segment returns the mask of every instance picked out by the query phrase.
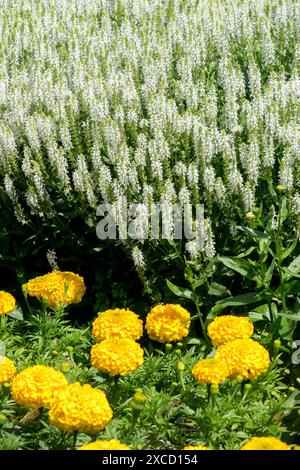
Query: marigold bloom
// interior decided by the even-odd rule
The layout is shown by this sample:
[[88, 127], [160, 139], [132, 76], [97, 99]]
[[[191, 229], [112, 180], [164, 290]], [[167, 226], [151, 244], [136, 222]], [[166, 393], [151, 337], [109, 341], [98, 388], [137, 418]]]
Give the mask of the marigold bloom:
[[43, 276], [39, 276], [30, 280], [25, 284], [23, 286], [23, 290], [29, 295], [47, 301], [48, 305], [54, 309], [62, 306], [80, 302], [85, 292], [85, 286], [83, 278], [80, 276], [71, 272], [54, 271]]
[[10, 382], [11, 380], [15, 375], [17, 371], [13, 361], [8, 358], [5, 356], [0, 356], [0, 384], [5, 384]]
[[148, 313], [146, 321], [146, 330], [151, 339], [164, 343], [167, 343], [181, 340], [188, 335], [190, 324], [190, 313], [185, 309], [179, 305], [173, 304], [167, 304], [165, 305], [157, 305]]
[[185, 446], [182, 450], [201, 450], [205, 451], [212, 450], [204, 446], [200, 445], [196, 445], [198, 444], [194, 445], [189, 445]]
[[88, 444], [82, 446], [77, 449], [78, 450], [129, 450], [131, 449], [127, 445], [123, 444], [118, 440], [114, 439], [110, 440], [101, 440], [92, 442]]
[[255, 379], [262, 373], [268, 369], [270, 362], [269, 353], [264, 347], [257, 342], [251, 339], [237, 339], [219, 347], [216, 354], [216, 359], [224, 360], [228, 366], [230, 377], [242, 376], [245, 379]]
[[118, 375], [124, 375], [135, 370], [142, 365], [144, 360], [143, 357], [144, 352], [140, 345], [131, 339], [123, 338], [118, 338], [114, 339], [106, 339], [92, 347], [91, 352], [91, 364], [100, 371], [107, 373], [113, 376]]
[[228, 378], [229, 374], [228, 366], [224, 361], [213, 358], [209, 358], [200, 361], [193, 367], [192, 372], [194, 379], [201, 384], [218, 384], [222, 382]]
[[49, 418], [50, 424], [54, 425], [60, 429], [67, 431], [71, 431], [80, 430], [96, 434], [103, 429], [111, 421], [113, 414], [104, 392], [93, 388], [87, 384], [82, 386], [77, 382], [66, 387], [55, 395], [55, 398], [52, 400], [49, 412]]
[[0, 291], [0, 316], [2, 316], [14, 310], [16, 305], [16, 301], [14, 297], [9, 293], [4, 291]]
[[216, 317], [208, 326], [207, 331], [208, 335], [212, 341], [213, 345], [219, 346], [234, 340], [237, 339], [243, 339], [251, 337], [253, 333], [254, 328], [248, 317], [241, 317], [230, 315]]
[[98, 316], [93, 323], [92, 335], [97, 339], [95, 340], [100, 341], [104, 339], [117, 338], [128, 338], [133, 340], [137, 340], [143, 335], [143, 322], [135, 313], [127, 309], [116, 309], [110, 309], [103, 312], [99, 312]]
[[286, 444], [279, 439], [274, 437], [253, 437], [248, 443], [243, 446], [240, 450], [291, 450], [291, 447]]
[[14, 377], [12, 384], [12, 395], [14, 400], [18, 403], [26, 407], [30, 408], [49, 407], [51, 401], [57, 392], [68, 385], [66, 377], [61, 372], [56, 370], [51, 367], [42, 365], [35, 365], [37, 366], [32, 366], [25, 369]]

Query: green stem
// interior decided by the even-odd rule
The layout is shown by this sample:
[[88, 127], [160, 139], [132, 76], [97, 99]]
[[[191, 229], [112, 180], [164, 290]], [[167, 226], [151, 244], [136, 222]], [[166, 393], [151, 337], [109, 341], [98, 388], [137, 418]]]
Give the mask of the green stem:
[[76, 449], [76, 444], [79, 431], [77, 430], [73, 432], [73, 444], [72, 442], [73, 446], [73, 449]]
[[195, 302], [196, 309], [198, 314], [198, 316], [200, 323], [202, 331], [205, 341], [206, 345], [209, 346], [210, 344], [208, 337], [206, 333], [205, 324], [204, 326], [203, 318], [202, 314], [200, 310], [199, 303], [197, 302]]

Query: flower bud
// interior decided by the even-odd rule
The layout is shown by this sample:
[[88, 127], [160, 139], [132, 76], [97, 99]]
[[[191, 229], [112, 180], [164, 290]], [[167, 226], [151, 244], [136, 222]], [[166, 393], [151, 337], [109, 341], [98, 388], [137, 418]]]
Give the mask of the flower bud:
[[277, 340], [274, 340], [273, 344], [274, 348], [274, 352], [276, 353], [280, 350], [281, 344], [281, 343], [280, 339], [275, 339]]
[[72, 354], [74, 350], [75, 349], [71, 346], [68, 346], [66, 349], [66, 351], [70, 354]]
[[237, 375], [239, 376], [236, 376], [236, 380], [238, 383], [242, 383], [244, 380], [244, 379], [241, 375]]
[[70, 363], [68, 361], [64, 361], [64, 363], [63, 361], [60, 367], [61, 372], [66, 373], [68, 373], [69, 372], [71, 367], [70, 368]]
[[249, 392], [252, 387], [253, 386], [249, 383], [246, 383], [244, 386], [244, 388], [245, 392]]
[[286, 190], [287, 188], [286, 186], [282, 184], [278, 184], [276, 187], [277, 190], [282, 192]]
[[146, 395], [142, 393], [142, 392], [139, 388], [135, 393], [133, 397], [133, 400], [139, 403], [145, 403], [148, 399]]
[[246, 217], [248, 220], [252, 220], [255, 219], [255, 214], [252, 212], [250, 211], [246, 213]]
[[172, 344], [170, 343], [166, 343], [165, 345], [165, 349], [166, 351], [170, 351], [172, 348]]
[[176, 349], [175, 351], [175, 355], [176, 353], [179, 357], [181, 354], [181, 350], [180, 349]]
[[0, 426], [5, 424], [6, 420], [7, 422], [7, 417], [2, 413], [0, 413]]
[[210, 389], [212, 395], [217, 395], [219, 391], [219, 387], [218, 384], [211, 384]]
[[185, 368], [185, 364], [181, 361], [180, 361], [177, 366], [177, 370], [179, 371], [183, 371]]
[[182, 349], [183, 345], [183, 343], [181, 342], [177, 342], [177, 347], [180, 349]]

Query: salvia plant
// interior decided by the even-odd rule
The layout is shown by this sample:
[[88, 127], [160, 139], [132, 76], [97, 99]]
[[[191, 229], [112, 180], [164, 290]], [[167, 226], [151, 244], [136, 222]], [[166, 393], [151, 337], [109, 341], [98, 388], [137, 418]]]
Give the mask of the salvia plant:
[[[195, 261], [205, 270], [209, 260], [226, 247], [234, 249], [237, 226], [246, 224], [261, 211], [269, 213], [273, 198], [267, 186], [284, 188], [290, 217], [287, 229], [297, 238], [299, 231], [299, 115], [300, 81], [299, 2], [295, 0], [226, 1], [92, 0], [51, 0], [10, 2], [3, 0], [0, 15], [1, 48], [0, 55], [0, 193], [2, 210], [13, 213], [16, 221], [35, 230], [41, 225], [59, 229], [65, 237], [71, 234], [66, 219], [79, 221], [91, 231], [97, 226], [96, 209], [100, 203], [114, 204], [117, 221], [124, 201], [140, 204], [140, 218], [147, 221], [154, 203], [189, 205], [204, 204], [203, 240], [171, 243], [174, 224], [172, 213], [165, 213], [165, 240], [143, 240], [144, 223], [140, 222], [140, 241], [122, 240], [124, 247], [130, 253], [143, 281], [150, 261], [163, 256]], [[274, 211], [273, 226], [278, 220], [278, 214]], [[100, 243], [95, 236], [95, 246]]]

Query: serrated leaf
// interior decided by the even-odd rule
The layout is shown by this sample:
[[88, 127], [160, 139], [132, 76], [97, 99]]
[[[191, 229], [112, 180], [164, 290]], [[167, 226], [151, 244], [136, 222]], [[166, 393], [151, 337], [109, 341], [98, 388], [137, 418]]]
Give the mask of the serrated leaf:
[[166, 282], [166, 283], [168, 287], [176, 296], [192, 300], [192, 291], [188, 289], [181, 287], [177, 286], [167, 279]]
[[0, 341], [0, 356], [5, 356], [6, 354], [6, 347], [4, 342], [2, 341]]
[[13, 311], [8, 313], [7, 315], [12, 318], [19, 320], [23, 320], [24, 319], [22, 310], [20, 306], [18, 304], [15, 309]]

